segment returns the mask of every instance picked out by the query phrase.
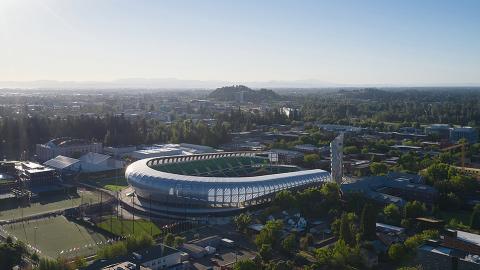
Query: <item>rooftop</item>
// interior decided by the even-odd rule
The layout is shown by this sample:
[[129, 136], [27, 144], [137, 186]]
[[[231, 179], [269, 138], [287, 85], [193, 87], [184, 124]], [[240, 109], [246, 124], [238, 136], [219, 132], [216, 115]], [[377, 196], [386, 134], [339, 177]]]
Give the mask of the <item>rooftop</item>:
[[80, 162], [80, 160], [60, 155], [43, 163], [44, 165], [57, 169], [64, 169], [76, 163]]

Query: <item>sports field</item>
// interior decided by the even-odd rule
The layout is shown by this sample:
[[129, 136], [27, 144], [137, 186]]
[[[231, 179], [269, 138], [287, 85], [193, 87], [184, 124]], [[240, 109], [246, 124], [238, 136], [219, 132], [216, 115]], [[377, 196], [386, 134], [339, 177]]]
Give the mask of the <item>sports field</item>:
[[150, 235], [152, 233], [153, 238], [161, 233], [161, 229], [154, 223], [147, 220], [140, 219], [136, 219], [134, 225], [132, 220], [127, 220], [119, 219], [115, 216], [111, 218], [107, 216], [101, 223], [97, 224], [97, 226], [119, 236], [133, 235], [138, 236], [144, 234]]
[[95, 185], [102, 188], [116, 192], [128, 187], [128, 183], [124, 177], [115, 177], [111, 178], [96, 178], [87, 180], [84, 182]]
[[100, 201], [99, 195], [100, 194], [85, 190], [78, 190], [78, 197], [73, 197], [61, 194], [62, 195], [54, 195], [47, 198], [42, 199], [38, 202], [32, 203], [30, 206], [21, 208], [15, 205], [9, 205], [5, 204], [0, 206], [0, 220], [9, 220], [17, 218], [26, 217], [32, 215], [55, 211], [78, 206], [83, 203], [95, 203]]
[[3, 227], [9, 234], [30, 245], [35, 247], [35, 243], [38, 250], [40, 250], [40, 255], [55, 258], [59, 256], [65, 257], [86, 256], [95, 254], [99, 247], [97, 244], [102, 243], [100, 246], [104, 245], [106, 238], [102, 235], [91, 230], [76, 223], [68, 221], [63, 215], [55, 217], [42, 219], [21, 223], [10, 224]]

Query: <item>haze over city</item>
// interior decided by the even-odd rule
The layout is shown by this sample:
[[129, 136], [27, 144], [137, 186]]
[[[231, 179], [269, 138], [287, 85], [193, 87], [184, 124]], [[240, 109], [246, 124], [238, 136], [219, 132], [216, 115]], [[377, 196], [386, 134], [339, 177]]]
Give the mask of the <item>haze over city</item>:
[[2, 0], [0, 4], [0, 87], [74, 87], [85, 82], [101, 82], [88, 85], [112, 87], [133, 85], [159, 87], [192, 87], [192, 80], [197, 82], [197, 87], [219, 87], [226, 84], [240, 83], [263, 86], [283, 87], [318, 87], [375, 85], [385, 86], [480, 85], [480, 37], [478, 33], [480, 3], [476, 1], [201, 1], [145, 1], [41, 0], [37, 1], [17, 0]]

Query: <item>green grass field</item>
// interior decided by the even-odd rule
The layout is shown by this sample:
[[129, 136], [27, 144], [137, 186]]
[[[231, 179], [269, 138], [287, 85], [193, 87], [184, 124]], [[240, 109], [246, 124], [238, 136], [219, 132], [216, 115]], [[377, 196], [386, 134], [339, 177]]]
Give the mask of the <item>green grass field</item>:
[[125, 178], [121, 177], [122, 178], [106, 178], [108, 179], [102, 178], [91, 179], [84, 181], [90, 184], [98, 186], [108, 190], [115, 191], [119, 191], [129, 186]]
[[[106, 238], [102, 235], [92, 231], [85, 227], [69, 221], [63, 216], [57, 216], [57, 217], [42, 219], [21, 223], [10, 224], [3, 226], [5, 230], [20, 240], [33, 246], [36, 244], [37, 248], [41, 251], [40, 255], [55, 258], [59, 256], [64, 257], [87, 256], [95, 254], [99, 247], [94, 243], [105, 242]], [[72, 252], [68, 251], [77, 247], [79, 249]]]
[[157, 225], [152, 222], [145, 220], [140, 219], [135, 221], [135, 226], [131, 220], [127, 220], [117, 219], [117, 217], [112, 217], [114, 218], [106, 217], [102, 222], [97, 224], [97, 226], [119, 236], [131, 234], [132, 235], [138, 236], [142, 234], [148, 234], [149, 236], [152, 231], [154, 237], [161, 233], [161, 229]]
[[79, 190], [78, 193], [79, 197], [72, 198], [65, 195], [55, 195], [42, 199], [38, 202], [32, 203], [30, 206], [21, 208], [16, 205], [6, 204], [0, 206], [0, 220], [9, 220], [22, 217], [22, 214], [25, 218], [27, 216], [59, 210], [77, 206], [83, 203], [95, 203], [100, 201], [100, 197], [98, 193], [93, 192], [84, 190]]

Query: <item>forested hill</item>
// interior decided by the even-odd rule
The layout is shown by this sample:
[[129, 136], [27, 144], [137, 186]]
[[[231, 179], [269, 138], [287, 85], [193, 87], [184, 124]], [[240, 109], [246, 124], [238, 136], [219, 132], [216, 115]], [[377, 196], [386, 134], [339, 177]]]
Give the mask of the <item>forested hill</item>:
[[245, 86], [241, 85], [236, 85], [234, 86], [229, 86], [218, 88], [211, 93], [210, 93], [208, 97], [219, 101], [232, 101], [236, 100], [236, 96], [242, 91], [244, 96], [244, 101], [249, 102], [253, 102], [253, 101], [257, 102], [278, 100], [282, 97], [271, 90], [266, 89], [254, 90]]

